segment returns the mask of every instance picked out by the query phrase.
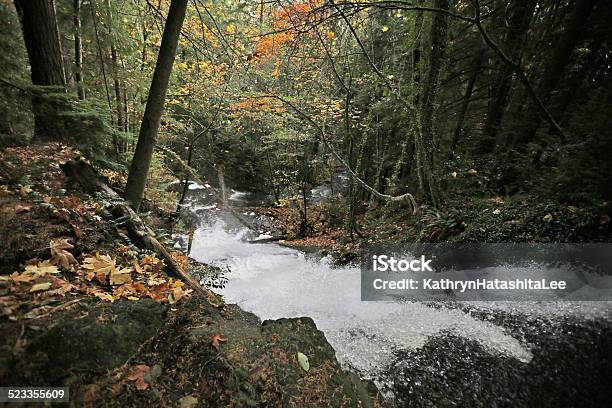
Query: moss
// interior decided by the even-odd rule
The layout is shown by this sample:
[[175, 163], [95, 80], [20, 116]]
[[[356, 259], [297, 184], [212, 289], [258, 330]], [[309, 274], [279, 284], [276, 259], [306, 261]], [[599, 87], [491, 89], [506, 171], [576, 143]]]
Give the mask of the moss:
[[[198, 397], [198, 406], [223, 406], [242, 407], [281, 406], [285, 407], [324, 406], [365, 407], [381, 405], [375, 388], [352, 374], [345, 373], [339, 366], [332, 348], [310, 318], [282, 319], [261, 323], [255, 316], [232, 306], [219, 309], [197, 299], [192, 299], [173, 312], [160, 333], [133, 359], [134, 363], [164, 368], [149, 392], [138, 392], [130, 381], [120, 380], [118, 385], [105, 388], [116, 390], [99, 397], [108, 406], [176, 405], [181, 398], [192, 395]], [[307, 354], [311, 368], [306, 373], [297, 362], [297, 351]], [[211, 340], [214, 335], [220, 335], [226, 340], [214, 347]], [[118, 377], [125, 379], [130, 370], [128, 366], [119, 377], [115, 375], [108, 380], [115, 383]]]
[[85, 316], [77, 314], [70, 319], [60, 320], [56, 325], [33, 340], [28, 346], [24, 355], [35, 357], [31, 359], [24, 359], [16, 362], [16, 371], [22, 375], [20, 383], [27, 385], [45, 384], [50, 385], [62, 385], [68, 377], [76, 373], [87, 373], [94, 376], [119, 366], [135, 353], [141, 345], [155, 334], [164, 321], [166, 307], [151, 300], [134, 301], [120, 301], [116, 303], [100, 303], [87, 308]]

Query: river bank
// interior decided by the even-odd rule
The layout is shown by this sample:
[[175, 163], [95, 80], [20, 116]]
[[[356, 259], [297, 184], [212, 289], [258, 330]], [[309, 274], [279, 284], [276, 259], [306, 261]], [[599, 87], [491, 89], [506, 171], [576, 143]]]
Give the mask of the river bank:
[[[121, 225], [108, 213], [104, 199], [87, 195], [61, 172], [59, 164], [78, 155], [76, 150], [57, 144], [6, 149], [1, 155], [0, 184], [2, 270], [0, 276], [0, 384], [7, 386], [70, 386], [70, 406], [237, 406], [303, 406], [332, 402], [338, 406], [380, 406], [381, 402], [374, 387], [340, 368], [332, 348], [310, 319], [301, 318], [262, 322], [235, 307], [196, 296], [181, 282], [165, 275], [163, 263], [150, 252], [141, 250], [132, 243]], [[181, 251], [174, 251], [173, 258], [186, 268], [205, 274], [207, 268], [190, 261]], [[161, 226], [150, 205], [149, 225]], [[305, 356], [307, 364], [298, 359], [298, 352]]]

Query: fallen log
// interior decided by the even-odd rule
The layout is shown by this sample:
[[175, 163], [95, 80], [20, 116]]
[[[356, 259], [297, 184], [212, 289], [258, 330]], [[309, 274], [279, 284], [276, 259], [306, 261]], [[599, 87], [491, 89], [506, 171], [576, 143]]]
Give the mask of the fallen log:
[[102, 194], [111, 203], [110, 212], [114, 217], [121, 220], [122, 224], [127, 228], [130, 238], [135, 245], [142, 249], [152, 250], [165, 264], [165, 271], [170, 276], [182, 280], [197, 293], [205, 297], [214, 305], [219, 305], [220, 303], [214, 294], [202, 285], [185, 271], [172, 257], [166, 249], [156, 238], [154, 233], [133, 210], [106, 182], [105, 178], [101, 175], [87, 162], [80, 158], [60, 165], [65, 174], [84, 188], [89, 194]]
[[258, 244], [265, 243], [276, 242], [287, 239], [289, 235], [281, 235], [279, 236], [271, 237], [267, 238], [263, 238], [251, 240], [246, 241], [251, 244]]

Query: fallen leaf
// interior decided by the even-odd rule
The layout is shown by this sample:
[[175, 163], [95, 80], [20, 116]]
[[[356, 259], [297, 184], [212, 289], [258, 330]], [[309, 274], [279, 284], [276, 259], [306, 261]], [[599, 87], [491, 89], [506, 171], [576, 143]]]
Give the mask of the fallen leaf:
[[55, 265], [61, 267], [68, 269], [71, 264], [76, 264], [78, 263], [74, 257], [67, 249], [71, 249], [75, 247], [69, 243], [67, 239], [61, 239], [59, 240], [51, 240], [50, 243], [51, 256], [50, 262]]
[[144, 378], [146, 374], [150, 371], [150, 367], [141, 363], [140, 365], [135, 366], [131, 372], [128, 377], [129, 380], [134, 381], [135, 385], [138, 390], [146, 390], [149, 386], [149, 385]]
[[114, 259], [107, 255], [101, 255], [97, 253], [92, 257], [86, 257], [81, 265], [84, 269], [98, 273], [102, 273], [107, 275], [116, 267], [116, 263]]
[[20, 195], [25, 196], [33, 191], [31, 187], [29, 186], [22, 186], [19, 191]]
[[184, 290], [182, 286], [177, 286], [172, 289], [173, 299], [174, 297], [174, 302], [176, 302], [185, 297], [189, 295], [192, 291], [191, 289]]
[[30, 282], [40, 277], [44, 276], [48, 274], [55, 274], [60, 273], [56, 266], [52, 265], [47, 261], [44, 261], [35, 265], [27, 265], [24, 272], [20, 273], [16, 272], [10, 275], [10, 280], [11, 279], [15, 282]]
[[29, 292], [35, 292], [48, 290], [52, 285], [52, 283], [50, 282], [42, 282], [44, 283], [40, 283], [33, 285]]
[[115, 269], [111, 271], [110, 276], [110, 281], [111, 285], [121, 285], [126, 283], [131, 282], [131, 278], [130, 274], [131, 270], [127, 268], [122, 268], [124, 269]]
[[98, 297], [103, 300], [108, 301], [112, 303], [115, 300], [113, 296], [105, 292], [97, 292], [93, 294], [97, 297]]
[[43, 276], [47, 274], [57, 274], [60, 272], [58, 268], [54, 265], [53, 265], [48, 261], [44, 261], [34, 265], [27, 265], [25, 268], [25, 272], [28, 272], [36, 274], [39, 276]]
[[549, 213], [545, 215], [542, 219], [544, 222], [549, 223], [553, 221], [553, 216]]
[[128, 268], [118, 269], [115, 260], [108, 255], [101, 255], [97, 253], [92, 257], [87, 257], [85, 258], [81, 267], [87, 271], [88, 271], [86, 278], [90, 280], [94, 277], [101, 283], [107, 283], [107, 278], [110, 274], [111, 280], [111, 284], [117, 285], [129, 282], [131, 279], [129, 273], [132, 271]]
[[14, 209], [16, 213], [18, 213], [29, 212], [31, 209], [31, 205], [25, 205], [17, 204]]
[[308, 357], [304, 354], [300, 352], [298, 352], [297, 355], [297, 359], [300, 366], [305, 372], [308, 372], [310, 367], [309, 368], [309, 364]]
[[218, 352], [219, 350], [220, 342], [226, 342], [224, 341], [228, 340], [221, 335], [222, 334], [216, 333], [212, 335], [211, 340], [211, 344]]
[[59, 296], [64, 296], [73, 290], [79, 289], [77, 287], [69, 283], [68, 283], [61, 285], [59, 288], [52, 291], [47, 292], [50, 296], [61, 295]]
[[505, 203], [502, 197], [498, 196], [497, 195], [494, 199], [493, 197], [493, 201], [498, 204], [503, 204]]
[[187, 395], [179, 399], [179, 408], [191, 408], [195, 407], [198, 403], [198, 398], [195, 397], [191, 395]]

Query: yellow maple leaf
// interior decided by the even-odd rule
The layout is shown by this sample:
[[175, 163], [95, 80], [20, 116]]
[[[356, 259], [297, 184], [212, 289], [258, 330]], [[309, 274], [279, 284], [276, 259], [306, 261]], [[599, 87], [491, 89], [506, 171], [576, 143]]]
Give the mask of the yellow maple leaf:
[[116, 261], [108, 255], [101, 255], [97, 252], [93, 257], [89, 257], [85, 258], [81, 267], [89, 271], [93, 271], [96, 273], [102, 273], [106, 275], [110, 274], [111, 271], [116, 268]]
[[131, 282], [131, 278], [130, 274], [131, 270], [129, 268], [117, 269], [116, 268], [110, 272], [110, 283], [113, 285], [121, 285], [126, 283]]
[[10, 279], [16, 282], [30, 282], [40, 277], [44, 276], [48, 274], [55, 274], [60, 273], [56, 266], [50, 264], [49, 261], [39, 262], [37, 265], [27, 265], [24, 272], [20, 273], [19, 272], [15, 272], [10, 275]]
[[60, 272], [56, 266], [51, 264], [49, 261], [44, 261], [34, 265], [27, 265], [25, 268], [25, 272], [34, 274], [38, 276], [43, 276], [47, 274], [56, 274]]

